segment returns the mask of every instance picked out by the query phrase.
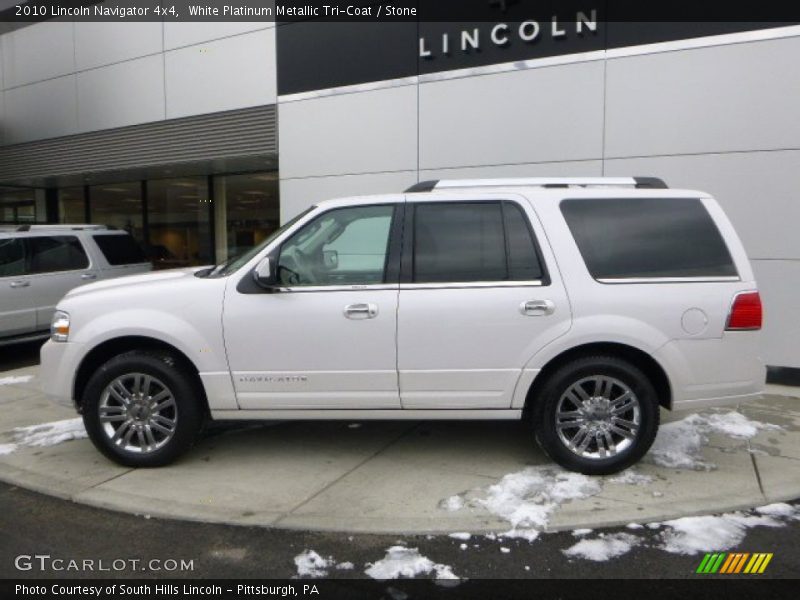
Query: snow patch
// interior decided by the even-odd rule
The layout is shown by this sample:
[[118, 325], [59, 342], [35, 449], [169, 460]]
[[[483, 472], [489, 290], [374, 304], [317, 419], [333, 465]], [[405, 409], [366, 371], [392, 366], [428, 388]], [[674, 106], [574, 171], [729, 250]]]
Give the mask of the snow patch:
[[567, 556], [572, 557], [576, 557], [598, 562], [602, 562], [625, 554], [640, 542], [639, 538], [633, 535], [625, 533], [618, 533], [607, 535], [601, 534], [598, 538], [592, 539], [582, 539], [571, 547], [562, 551]]
[[336, 567], [337, 570], [350, 570], [354, 569], [354, 565], [353, 563], [349, 561], [345, 561], [337, 564]]
[[636, 472], [634, 469], [628, 469], [613, 477], [606, 479], [610, 483], [642, 486], [651, 484], [654, 480], [652, 476], [647, 475]]
[[450, 511], [455, 511], [459, 510], [463, 508], [465, 503], [463, 497], [459, 495], [454, 495], [442, 500], [439, 504], [439, 508]]
[[0, 378], [0, 385], [11, 385], [23, 383], [27, 383], [33, 379], [33, 375], [25, 375], [23, 376], [11, 376]]
[[668, 529], [661, 534], [660, 548], [672, 554], [692, 555], [704, 552], [713, 552], [730, 549], [740, 544], [744, 538], [748, 529], [755, 527], [783, 527], [783, 523], [770, 516], [738, 513], [728, 513], [718, 516], [703, 516], [685, 517], [663, 522]]
[[52, 446], [70, 440], [84, 439], [88, 437], [81, 418], [75, 418], [25, 427], [21, 427], [13, 429], [14, 440], [18, 446], [37, 447]]
[[332, 557], [325, 559], [316, 552], [312, 550], [306, 550], [293, 558], [297, 568], [297, 577], [308, 577], [313, 578], [324, 577], [328, 574], [328, 570], [333, 562]]
[[708, 433], [718, 433], [735, 439], [746, 440], [753, 438], [761, 430], [782, 430], [777, 425], [751, 420], [740, 413], [731, 411], [722, 413], [700, 414], [692, 414], [680, 420], [662, 425], [652, 447], [644, 459], [662, 467], [701, 470], [712, 470], [716, 468], [714, 464], [703, 460], [701, 453], [702, 446], [708, 442]]
[[470, 533], [466, 532], [455, 532], [449, 534], [449, 537], [454, 539], [463, 540], [469, 540], [472, 536]]
[[493, 514], [511, 523], [511, 530], [501, 535], [505, 537], [519, 537], [533, 541], [547, 525], [551, 516], [564, 502], [590, 497], [602, 491], [600, 483], [584, 475], [550, 468], [530, 467], [518, 472], [506, 475], [496, 484], [490, 486], [486, 489], [484, 498], [479, 498], [475, 501]]
[[16, 451], [18, 448], [17, 444], [0, 444], [0, 456], [10, 454]]
[[504, 547], [500, 547], [501, 554], [502, 553], [507, 554], [511, 552], [510, 548]]
[[575, 537], [581, 537], [590, 534], [594, 530], [586, 528], [581, 528], [583, 529], [576, 529], [572, 531], [572, 535]]
[[420, 554], [417, 548], [409, 548], [402, 546], [393, 546], [387, 549], [385, 557], [373, 563], [369, 563], [365, 573], [374, 579], [379, 580], [397, 579], [401, 577], [412, 578], [418, 575], [435, 573], [435, 579], [442, 579], [455, 580], [460, 579], [453, 572], [451, 567], [443, 564], [439, 564]]
[[795, 508], [786, 503], [774, 503], [767, 505], [755, 508], [757, 513], [768, 515], [783, 517], [790, 517], [795, 515]]

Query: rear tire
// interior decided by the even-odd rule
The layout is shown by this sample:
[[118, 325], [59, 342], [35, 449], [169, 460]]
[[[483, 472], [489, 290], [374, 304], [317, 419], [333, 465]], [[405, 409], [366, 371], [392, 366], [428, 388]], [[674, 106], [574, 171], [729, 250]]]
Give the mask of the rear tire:
[[612, 356], [589, 356], [574, 360], [558, 368], [546, 381], [538, 397], [534, 399], [533, 423], [536, 440], [548, 456], [565, 469], [589, 475], [604, 475], [618, 472], [638, 461], [653, 444], [660, 420], [658, 396], [651, 382], [639, 368], [625, 360]]
[[82, 399], [83, 419], [86, 430], [93, 443], [105, 456], [122, 465], [132, 467], [156, 467], [171, 463], [195, 443], [204, 421], [203, 398], [199, 382], [182, 367], [182, 363], [167, 353], [132, 351], [114, 357], [99, 368], [88, 381]]

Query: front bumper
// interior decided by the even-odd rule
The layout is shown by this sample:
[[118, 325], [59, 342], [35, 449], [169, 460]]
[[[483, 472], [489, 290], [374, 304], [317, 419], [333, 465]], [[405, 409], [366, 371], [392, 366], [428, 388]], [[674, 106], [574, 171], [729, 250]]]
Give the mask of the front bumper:
[[83, 355], [83, 345], [72, 342], [55, 342], [48, 340], [42, 347], [40, 353], [41, 364], [40, 369], [40, 379], [43, 393], [52, 402], [77, 409], [74, 397], [74, 384], [78, 368]]

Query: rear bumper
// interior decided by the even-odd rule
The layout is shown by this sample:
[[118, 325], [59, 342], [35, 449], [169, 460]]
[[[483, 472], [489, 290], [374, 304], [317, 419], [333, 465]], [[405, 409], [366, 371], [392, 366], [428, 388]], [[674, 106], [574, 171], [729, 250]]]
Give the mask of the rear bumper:
[[40, 353], [41, 366], [40, 375], [42, 390], [48, 400], [66, 406], [76, 408], [73, 394], [75, 378], [83, 353], [83, 345], [70, 342], [55, 342], [48, 340], [42, 347]]

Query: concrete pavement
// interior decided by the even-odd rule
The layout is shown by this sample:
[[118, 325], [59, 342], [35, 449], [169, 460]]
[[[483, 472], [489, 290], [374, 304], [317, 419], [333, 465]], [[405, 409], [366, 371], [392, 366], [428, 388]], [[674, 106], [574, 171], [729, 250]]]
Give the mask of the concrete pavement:
[[[498, 491], [491, 487], [513, 472], [543, 473], [551, 484], [561, 476], [537, 448], [524, 424], [503, 422], [304, 422], [215, 426], [196, 448], [174, 465], [159, 469], [126, 469], [108, 461], [85, 438], [46, 446], [12, 445], [20, 441], [16, 428], [75, 418], [71, 410], [49, 404], [38, 391], [38, 367], [30, 366], [0, 373], [0, 447], [9, 453], [0, 455], [0, 481], [92, 506], [145, 515], [209, 522], [313, 530], [414, 533], [469, 532], [501, 532], [510, 529], [509, 517], [486, 500]], [[780, 427], [762, 429], [751, 439], [736, 438], [716, 431], [706, 431], [700, 458], [707, 469], [667, 468], [651, 461], [638, 464], [627, 479], [591, 478], [589, 492], [553, 503], [546, 486], [538, 497], [535, 489], [520, 501], [552, 507], [545, 528], [550, 531], [620, 525], [747, 508], [800, 497], [800, 400], [797, 389], [772, 387], [766, 400], [739, 407], [746, 418]], [[681, 419], [687, 415], [663, 413], [664, 420]]]

